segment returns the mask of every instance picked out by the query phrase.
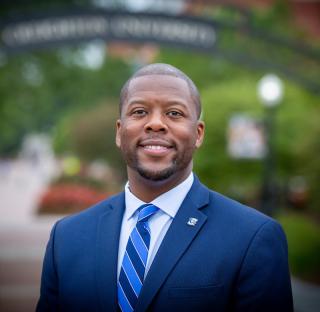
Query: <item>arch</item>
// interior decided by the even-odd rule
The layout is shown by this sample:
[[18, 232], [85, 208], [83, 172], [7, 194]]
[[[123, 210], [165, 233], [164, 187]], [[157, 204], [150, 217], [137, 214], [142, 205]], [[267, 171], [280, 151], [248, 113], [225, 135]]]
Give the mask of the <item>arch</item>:
[[[9, 55], [28, 50], [66, 45], [97, 39], [101, 39], [107, 42], [120, 41], [140, 43], [149, 42], [194, 50], [203, 53], [208, 53], [216, 57], [220, 57], [250, 67], [274, 71], [301, 85], [314, 93], [320, 94], [320, 52], [309, 48], [301, 43], [266, 32], [251, 25], [248, 19], [235, 23], [229, 23], [198, 16], [184, 15], [172, 15], [161, 13], [139, 12], [132, 12], [121, 10], [110, 10], [99, 8], [74, 8], [76, 9], [51, 12], [43, 12], [18, 18], [5, 20], [1, 23], [0, 36], [0, 49]], [[224, 39], [231, 35], [234, 40], [233, 44]]]

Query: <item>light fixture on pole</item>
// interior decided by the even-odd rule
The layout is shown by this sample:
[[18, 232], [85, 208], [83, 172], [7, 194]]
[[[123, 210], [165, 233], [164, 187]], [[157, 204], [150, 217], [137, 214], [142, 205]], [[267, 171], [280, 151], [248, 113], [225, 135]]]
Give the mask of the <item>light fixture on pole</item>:
[[258, 83], [258, 88], [257, 86], [258, 96], [262, 103], [266, 108], [265, 127], [266, 145], [266, 153], [264, 160], [263, 181], [261, 199], [261, 209], [267, 214], [272, 215], [273, 211], [277, 204], [277, 188], [274, 179], [275, 165], [274, 140], [275, 135], [274, 120], [275, 107], [280, 103], [283, 97], [283, 85], [280, 78], [273, 74], [266, 74]]
[[278, 105], [281, 100], [282, 100], [283, 96], [283, 85], [281, 79], [277, 76], [273, 74], [268, 74], [261, 78], [261, 79], [258, 83], [258, 95], [263, 104], [268, 107], [272, 107]]

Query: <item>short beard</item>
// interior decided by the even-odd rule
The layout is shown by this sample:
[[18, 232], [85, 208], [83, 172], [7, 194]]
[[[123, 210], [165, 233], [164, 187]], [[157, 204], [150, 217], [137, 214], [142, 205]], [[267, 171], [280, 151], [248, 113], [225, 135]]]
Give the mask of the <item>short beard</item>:
[[125, 153], [123, 149], [121, 151], [124, 159], [128, 166], [139, 173], [140, 176], [150, 181], [158, 182], [163, 181], [169, 178], [175, 173], [179, 170], [178, 162], [176, 158], [173, 159], [171, 165], [168, 167], [162, 170], [158, 171], [154, 171], [146, 169], [143, 165], [138, 159], [136, 154], [132, 153]]
[[141, 166], [139, 166], [136, 168], [138, 173], [144, 178], [151, 181], [162, 181], [167, 179], [173, 175], [177, 170], [177, 168], [175, 164], [161, 171], [154, 171], [146, 170]]

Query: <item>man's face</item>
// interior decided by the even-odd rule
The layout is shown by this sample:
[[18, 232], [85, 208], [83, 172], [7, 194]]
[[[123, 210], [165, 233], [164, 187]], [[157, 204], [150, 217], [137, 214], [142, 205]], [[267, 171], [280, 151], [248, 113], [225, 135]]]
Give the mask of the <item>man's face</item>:
[[165, 180], [173, 175], [184, 177], [192, 170], [192, 158], [194, 150], [201, 145], [204, 133], [204, 126], [202, 122], [198, 121], [196, 107], [191, 97], [187, 82], [179, 78], [166, 75], [148, 75], [133, 79], [130, 83], [127, 97], [122, 107], [121, 118], [117, 123], [116, 144], [121, 150], [127, 165], [128, 171], [154, 181]]

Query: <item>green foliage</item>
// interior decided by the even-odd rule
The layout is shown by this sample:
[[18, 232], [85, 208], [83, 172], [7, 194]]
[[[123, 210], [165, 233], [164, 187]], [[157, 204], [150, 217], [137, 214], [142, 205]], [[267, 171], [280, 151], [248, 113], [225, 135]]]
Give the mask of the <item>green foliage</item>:
[[[195, 163], [195, 170], [206, 184], [220, 191], [245, 202], [257, 196], [262, 180], [262, 162], [255, 160], [232, 160], [227, 153], [227, 138], [226, 134], [229, 119], [233, 114], [242, 113], [262, 120], [264, 116], [263, 108], [257, 99], [256, 90], [257, 79], [256, 75], [243, 72], [241, 77], [234, 76], [229, 81], [217, 82], [202, 90], [202, 98], [204, 110], [204, 119], [206, 123], [206, 134], [204, 143], [197, 153]], [[285, 85], [285, 97], [281, 105], [277, 108], [275, 124], [276, 136], [275, 144], [276, 148], [277, 172], [279, 185], [284, 185], [289, 178], [295, 176], [304, 176], [310, 184], [310, 204], [314, 207], [319, 207], [320, 199], [319, 192], [313, 189], [314, 183], [320, 179], [319, 161], [315, 154], [315, 150], [319, 149], [318, 135], [320, 130], [320, 126], [317, 122], [320, 108], [317, 104], [317, 98], [289, 83]]]
[[247, 70], [238, 66], [234, 66], [225, 60], [219, 59], [211, 55], [198, 53], [189, 51], [183, 51], [176, 49], [168, 49], [162, 48], [157, 61], [171, 64], [182, 70], [184, 72], [191, 77], [194, 82], [200, 90], [204, 89], [209, 86], [216, 83], [222, 83], [229, 80], [233, 76], [238, 76]]
[[[58, 50], [54, 52], [37, 52], [8, 58], [6, 63], [0, 69], [0, 95], [1, 99], [0, 108], [0, 133], [1, 137], [0, 144], [0, 155], [12, 155], [17, 151], [25, 134], [29, 132], [51, 132], [54, 126], [67, 112], [71, 112], [80, 108], [88, 107], [105, 97], [118, 97], [123, 82], [130, 74], [130, 67], [118, 59], [108, 58], [100, 69], [96, 70], [87, 69], [65, 61], [62, 55], [66, 50]], [[67, 52], [72, 54], [77, 50], [70, 48]]]
[[54, 142], [56, 152], [63, 154], [67, 152], [73, 153], [85, 161], [92, 161], [98, 159], [105, 159], [113, 168], [118, 169], [118, 173], [123, 176], [124, 174], [124, 165], [120, 154], [115, 144], [115, 138], [116, 120], [118, 116], [118, 106], [114, 101], [108, 100], [89, 109], [83, 110], [65, 117], [57, 128], [56, 130]]
[[289, 253], [289, 262], [291, 271], [294, 275], [310, 281], [320, 282], [320, 269], [319, 265], [320, 261], [320, 229], [317, 223], [313, 220], [302, 215], [294, 214], [281, 214], [278, 218], [284, 229], [287, 236]]
[[[279, 32], [282, 34], [286, 33], [288, 35], [292, 34], [291, 29], [287, 27], [290, 22], [290, 13], [289, 5], [286, 1], [282, 0], [278, 0], [273, 4], [275, 5], [262, 8], [256, 7], [254, 10], [254, 14], [252, 14], [252, 22], [254, 26], [261, 28], [269, 29], [275, 32]], [[292, 26], [294, 25], [289, 25]]]
[[199, 150], [196, 155], [195, 167], [196, 171], [205, 182], [209, 186], [217, 190], [228, 194], [241, 200], [248, 196], [248, 193], [255, 192], [261, 169], [261, 164], [257, 161], [252, 161], [245, 160], [241, 161], [231, 159], [227, 154], [227, 143], [226, 136], [229, 119], [233, 114], [240, 113], [244, 113], [254, 117], [261, 117], [261, 106], [257, 101], [255, 91], [254, 79], [249, 77], [247, 78], [243, 77], [242, 80], [235, 79], [228, 82], [217, 83], [206, 89], [202, 93], [203, 108], [206, 125], [206, 134], [204, 144]]

